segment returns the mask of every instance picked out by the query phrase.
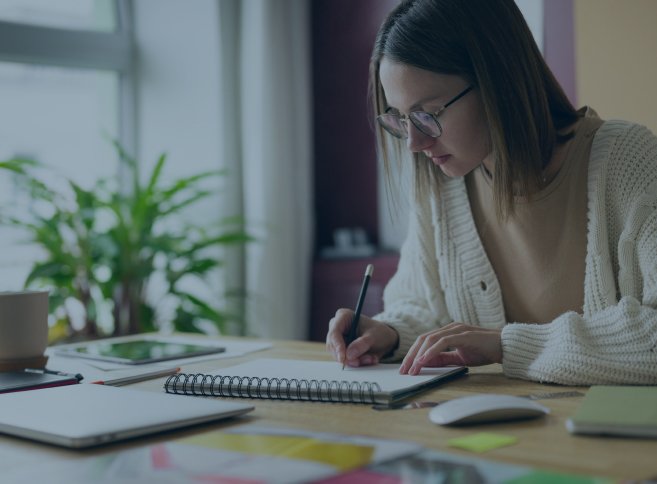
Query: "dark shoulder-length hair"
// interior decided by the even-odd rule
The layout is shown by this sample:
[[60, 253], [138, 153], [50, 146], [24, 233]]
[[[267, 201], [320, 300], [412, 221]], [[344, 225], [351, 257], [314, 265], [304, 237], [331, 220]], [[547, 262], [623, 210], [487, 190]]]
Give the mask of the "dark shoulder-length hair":
[[[461, 76], [478, 90], [490, 132], [490, 148], [495, 168], [493, 187], [498, 214], [502, 217], [514, 214], [513, 203], [516, 196], [529, 197], [543, 186], [542, 172], [551, 158], [555, 145], [573, 134], [559, 136], [558, 132], [571, 125], [577, 118], [577, 113], [546, 64], [521, 13], [513, 0], [408, 0], [400, 3], [388, 16], [380, 28], [375, 43], [370, 65], [370, 93], [376, 115], [381, 114], [387, 107], [379, 76], [379, 69], [382, 58], [438, 73]], [[415, 154], [417, 196], [425, 197], [431, 182], [438, 182], [441, 176], [438, 168], [426, 160], [422, 154]], [[389, 174], [392, 157], [383, 130], [377, 129], [378, 145]], [[397, 159], [401, 159], [402, 143], [396, 142]]]

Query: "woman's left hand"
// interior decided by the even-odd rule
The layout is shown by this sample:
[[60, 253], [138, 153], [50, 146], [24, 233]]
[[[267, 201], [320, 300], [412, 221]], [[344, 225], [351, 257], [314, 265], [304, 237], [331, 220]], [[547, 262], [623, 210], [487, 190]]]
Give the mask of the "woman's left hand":
[[453, 323], [419, 336], [405, 357], [400, 368], [400, 373], [405, 374], [418, 375], [422, 367], [439, 367], [452, 365], [477, 366], [502, 362], [501, 329], [487, 329], [461, 323]]

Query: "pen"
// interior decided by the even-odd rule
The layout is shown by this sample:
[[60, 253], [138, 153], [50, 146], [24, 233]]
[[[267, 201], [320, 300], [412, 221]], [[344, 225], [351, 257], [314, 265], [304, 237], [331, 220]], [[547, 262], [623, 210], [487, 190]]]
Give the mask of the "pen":
[[34, 368], [27, 368], [23, 371], [30, 373], [47, 374], [68, 377], [73, 377], [80, 381], [84, 378], [80, 373], [74, 374], [67, 373], [63, 372], [46, 369]]
[[[354, 314], [351, 323], [348, 337], [345, 342], [347, 346], [357, 338], [358, 332], [358, 326], [360, 315], [370, 279], [373, 273], [373, 264], [368, 264], [366, 268], [365, 273], [360, 292]], [[344, 370], [346, 359], [346, 352], [342, 364], [342, 369]]]

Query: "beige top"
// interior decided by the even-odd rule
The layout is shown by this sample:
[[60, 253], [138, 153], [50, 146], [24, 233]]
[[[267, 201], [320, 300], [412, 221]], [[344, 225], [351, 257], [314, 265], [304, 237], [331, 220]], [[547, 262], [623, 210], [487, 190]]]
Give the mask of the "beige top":
[[642, 125], [619, 120], [604, 121], [594, 135], [588, 162], [588, 182], [586, 186], [588, 204], [583, 313], [569, 311], [545, 324], [507, 324], [500, 283], [477, 232], [468, 197], [465, 177], [441, 177], [440, 184], [430, 185], [431, 197], [412, 197], [408, 220], [408, 235], [402, 247], [397, 271], [387, 284], [384, 293], [384, 311], [373, 317], [393, 327], [399, 333], [399, 345], [389, 360], [397, 360], [406, 355], [418, 337], [455, 322], [465, 323], [485, 329], [501, 330], [504, 374], [509, 377], [572, 385], [657, 385], [657, 202], [657, 137]]
[[568, 311], [582, 312], [584, 300], [584, 282], [587, 233], [587, 188], [588, 162], [594, 135], [602, 123], [594, 111], [584, 107], [580, 112], [584, 115], [575, 126], [574, 136], [562, 146], [560, 169], [550, 183], [529, 201], [518, 199], [515, 215], [502, 222], [497, 219], [493, 198], [492, 179], [482, 170], [476, 170], [466, 176], [467, 192], [477, 230], [500, 285], [507, 322], [548, 322]]

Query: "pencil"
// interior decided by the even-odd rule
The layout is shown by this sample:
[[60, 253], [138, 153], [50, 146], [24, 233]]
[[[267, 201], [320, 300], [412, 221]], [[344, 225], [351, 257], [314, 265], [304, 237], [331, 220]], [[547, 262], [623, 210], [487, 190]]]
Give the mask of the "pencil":
[[[360, 315], [370, 279], [373, 273], [373, 264], [368, 264], [366, 268], [360, 292], [354, 314], [352, 319], [348, 336], [345, 342], [347, 346], [357, 338], [358, 334], [358, 326]], [[346, 352], [342, 364], [342, 369], [344, 370], [346, 359]]]

